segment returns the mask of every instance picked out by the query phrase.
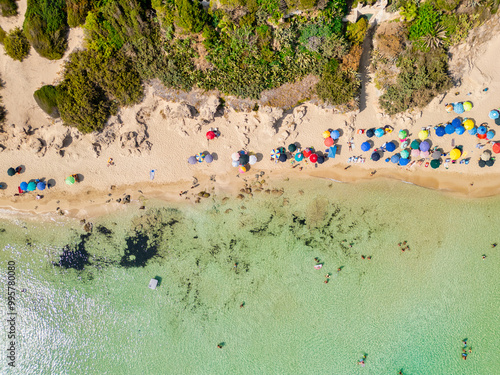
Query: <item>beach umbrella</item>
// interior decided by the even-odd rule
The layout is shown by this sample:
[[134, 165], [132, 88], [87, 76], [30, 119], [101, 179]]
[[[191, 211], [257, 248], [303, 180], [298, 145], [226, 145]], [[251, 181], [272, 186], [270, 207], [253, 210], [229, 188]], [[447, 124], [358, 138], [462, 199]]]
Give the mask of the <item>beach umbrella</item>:
[[297, 146], [293, 143], [289, 145], [288, 146], [288, 151], [291, 152], [295, 152], [297, 148]]
[[459, 103], [455, 103], [454, 106], [454, 112], [458, 114], [462, 114], [464, 111], [464, 107], [462, 103], [460, 101]]
[[416, 140], [415, 140], [411, 142], [410, 147], [412, 149], [419, 149], [420, 145], [420, 141]]
[[479, 160], [478, 165], [480, 166], [478, 167], [484, 168], [486, 164], [487, 163], [483, 160]]
[[486, 134], [477, 134], [477, 137], [480, 139], [486, 139]]
[[302, 161], [304, 157], [303, 153], [301, 152], [297, 153], [295, 156], [295, 160], [298, 162]]
[[68, 176], [65, 180], [66, 184], [71, 185], [75, 183], [75, 178], [72, 176]]
[[307, 158], [312, 154], [312, 150], [308, 148], [307, 148], [302, 152], [304, 157]]
[[422, 151], [429, 151], [430, 147], [430, 146], [429, 142], [424, 140], [424, 141], [420, 143], [419, 149]]
[[240, 165], [244, 165], [248, 164], [249, 160], [249, 155], [243, 154], [245, 155], [240, 155], [239, 162]]
[[239, 160], [232, 160], [232, 166], [234, 167], [238, 167], [239, 165]]
[[213, 156], [209, 153], [205, 155], [205, 162], [207, 163], [211, 163], [213, 160]]
[[271, 157], [272, 159], [276, 159], [277, 161], [278, 157], [279, 159], [280, 153], [277, 149], [273, 149], [271, 152]]
[[197, 163], [196, 157], [194, 156], [190, 156], [188, 159], [188, 163], [193, 165]]
[[400, 153], [401, 158], [409, 158], [410, 154], [410, 152], [409, 151], [405, 149], [406, 150], [402, 150]]
[[493, 130], [489, 130], [486, 134], [486, 138], [489, 140], [490, 140], [495, 137], [495, 132]]
[[239, 152], [236, 152], [231, 155], [232, 160], [237, 161], [239, 160], [240, 156]]
[[32, 181], [30, 182], [29, 182], [27, 187], [27, 191], [34, 191], [36, 188], [36, 182]]
[[325, 146], [329, 147], [333, 145], [334, 143], [334, 142], [333, 138], [329, 137], [327, 138], [325, 138], [324, 142]]
[[461, 150], [457, 148], [455, 148], [450, 151], [450, 158], [453, 160], [457, 160], [461, 155]]
[[394, 143], [392, 142], [388, 142], [385, 147], [385, 148], [388, 152], [392, 152], [395, 151], [396, 147]]
[[451, 113], [453, 110], [453, 105], [451, 104], [449, 104], [445, 106], [445, 110], [449, 113]]
[[477, 134], [482, 135], [487, 133], [487, 127], [482, 125], [477, 128]]
[[14, 176], [16, 173], [15, 169], [11, 167], [11, 168], [8, 169], [7, 174], [10, 176]]
[[461, 125], [462, 123], [461, 119], [457, 117], [452, 120], [451, 125], [456, 128], [457, 127]]
[[432, 154], [432, 158], [435, 159], [439, 159], [442, 155], [440, 151], [439, 150], [435, 150]]
[[286, 149], [283, 147], [279, 147], [278, 150], [280, 153], [281, 154], [286, 154]]
[[400, 159], [400, 155], [399, 154], [396, 154], [392, 155], [390, 160], [391, 160], [392, 163], [396, 164], [398, 163]]
[[245, 166], [241, 165], [239, 167], [239, 172], [241, 173], [245, 173], [247, 170]]
[[495, 142], [497, 143], [494, 143], [492, 148], [493, 152], [497, 154], [500, 153], [500, 144], [499, 142]]
[[489, 167], [493, 166], [494, 162], [494, 159], [490, 159], [486, 161], [485, 164], [485, 165]]
[[323, 156], [319, 155], [318, 155], [317, 159], [317, 163], [319, 164], [323, 164], [325, 160]]
[[468, 133], [471, 135], [476, 135], [477, 133], [477, 127], [473, 127], [472, 129], [468, 130]]
[[500, 112], [497, 110], [491, 110], [489, 114], [490, 119], [498, 119], [500, 116]]
[[374, 130], [372, 129], [368, 129], [366, 132], [366, 136], [370, 138], [374, 136]]
[[287, 158], [287, 156], [284, 152], [283, 154], [280, 154], [279, 159], [280, 162], [286, 162]]
[[373, 152], [371, 156], [371, 160], [376, 161], [378, 161], [380, 158], [380, 154], [377, 152]]
[[421, 130], [418, 135], [420, 140], [423, 140], [427, 139], [429, 135], [429, 131], [427, 130]]
[[204, 153], [198, 153], [196, 156], [196, 160], [200, 163], [204, 161], [205, 157]]
[[446, 132], [445, 131], [445, 127], [441, 126], [439, 126], [435, 128], [435, 130], [436, 136], [440, 137], [444, 136]]
[[390, 160], [390, 158], [386, 158], [385, 161], [387, 164]]
[[39, 181], [36, 186], [38, 190], [42, 191], [45, 190], [46, 186], [46, 183], [42, 181]]
[[445, 130], [446, 134], [453, 134], [455, 132], [455, 128], [452, 124], [448, 124], [445, 126]]
[[335, 140], [339, 138], [340, 136], [340, 132], [337, 130], [333, 130], [335, 131], [330, 132], [330, 137], [334, 139]]
[[361, 150], [364, 152], [368, 151], [371, 147], [369, 142], [363, 142], [361, 145]]
[[327, 130], [322, 133], [322, 134], [324, 138], [332, 137], [331, 136], [331, 134], [329, 130]]
[[428, 152], [430, 151], [420, 151], [420, 157], [424, 158], [428, 158], [430, 153]]
[[385, 133], [384, 129], [382, 128], [377, 128], [374, 133], [375, 133], [375, 136], [379, 138], [383, 136]]
[[463, 122], [462, 126], [463, 125], [466, 130], [472, 130], [470, 129], [474, 128], [474, 121], [471, 119], [467, 119]]
[[315, 163], [317, 162], [318, 158], [318, 156], [317, 155], [313, 153], [314, 154], [311, 154], [309, 158], [310, 162]]
[[467, 101], [463, 103], [463, 107], [465, 111], [470, 111], [472, 108], [472, 103], [469, 101]]
[[409, 135], [408, 134], [407, 130], [400, 130], [398, 134], [399, 139], [402, 140], [407, 139], [405, 138]]
[[411, 152], [411, 156], [415, 158], [419, 157], [420, 155], [420, 150], [416, 149], [412, 149]]
[[408, 164], [410, 161], [410, 159], [406, 158], [401, 158], [399, 161], [399, 165], [404, 166], [408, 165]]
[[256, 164], [257, 160], [257, 156], [255, 155], [250, 155], [249, 158], [249, 164], [252, 165]]
[[455, 128], [455, 130], [456, 134], [460, 135], [464, 134], [465, 130], [464, 126], [461, 125]]
[[28, 187], [28, 183], [25, 182], [21, 182], [20, 187], [21, 190], [26, 191]]
[[431, 168], [436, 169], [440, 166], [440, 161], [439, 159], [435, 159], [430, 162], [430, 164]]
[[206, 134], [206, 138], [209, 140], [211, 140], [215, 138], [215, 133], [212, 131], [208, 131]]
[[489, 150], [484, 150], [480, 158], [482, 159], [480, 160], [489, 161], [487, 160], [491, 159], [491, 151]]

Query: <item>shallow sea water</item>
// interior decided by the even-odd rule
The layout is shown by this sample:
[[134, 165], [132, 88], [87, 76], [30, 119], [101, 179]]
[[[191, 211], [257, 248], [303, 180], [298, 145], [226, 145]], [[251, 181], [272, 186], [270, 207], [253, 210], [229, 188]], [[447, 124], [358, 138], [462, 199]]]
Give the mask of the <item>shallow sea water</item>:
[[[221, 201], [222, 196], [195, 206], [175, 207], [149, 204], [147, 211], [132, 210], [95, 221], [93, 234], [87, 235], [76, 225], [0, 223], [0, 280], [5, 285], [8, 260], [16, 261], [18, 288], [27, 290], [17, 294], [18, 323], [17, 368], [9, 368], [4, 354], [0, 360], [0, 374], [396, 374], [402, 369], [404, 374], [496, 374], [500, 365], [500, 335], [499, 248], [490, 245], [500, 241], [500, 198], [464, 199], [398, 182], [374, 182], [353, 185], [319, 180], [304, 182], [283, 182], [284, 195], [256, 193], [252, 199]], [[82, 271], [57, 265], [66, 245], [68, 251], [88, 252], [88, 261]], [[464, 337], [473, 351], [465, 362], [461, 357]], [[151, 277], [162, 278], [155, 292], [146, 288]], [[5, 286], [0, 294], [4, 325], [6, 306]], [[398, 243], [406, 240], [411, 249], [402, 253]], [[367, 354], [365, 368], [356, 364], [363, 354]], [[314, 270], [316, 256], [324, 265], [321, 270]], [[328, 284], [324, 283], [327, 272], [332, 274]], [[8, 339], [1, 335], [2, 349]]]

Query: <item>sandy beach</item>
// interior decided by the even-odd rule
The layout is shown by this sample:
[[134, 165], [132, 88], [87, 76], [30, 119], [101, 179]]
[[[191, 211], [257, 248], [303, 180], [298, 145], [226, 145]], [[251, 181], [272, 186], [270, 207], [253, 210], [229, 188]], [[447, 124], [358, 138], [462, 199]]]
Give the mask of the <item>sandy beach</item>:
[[[130, 194], [130, 203], [142, 207], [149, 198], [196, 203], [200, 192], [215, 194], [237, 194], [244, 187], [268, 189], [279, 188], [281, 180], [297, 178], [326, 178], [342, 182], [355, 183], [381, 178], [403, 181], [468, 197], [492, 196], [500, 193], [498, 165], [481, 169], [477, 162], [483, 150], [490, 150], [498, 135], [490, 143], [467, 134], [438, 137], [431, 131], [431, 147], [437, 146], [449, 153], [453, 144], [463, 147], [470, 164], [449, 163], [449, 168], [432, 169], [416, 163], [407, 168], [384, 162], [385, 155], [378, 163], [370, 160], [371, 152], [361, 152], [360, 144], [368, 139], [365, 134], [358, 134], [358, 130], [391, 126], [394, 130], [380, 138], [373, 137], [374, 148], [379, 148], [386, 142], [395, 141], [400, 130], [407, 129], [413, 140], [422, 128], [448, 122], [458, 115], [445, 112], [445, 103], [472, 101], [473, 109], [459, 116], [474, 119], [476, 125], [487, 123], [489, 128], [496, 131], [497, 125], [488, 116], [489, 111], [498, 107], [497, 97], [500, 93], [500, 74], [496, 66], [496, 55], [500, 47], [499, 16], [495, 16], [468, 37], [469, 44], [452, 48], [450, 67], [454, 77], [461, 77], [459, 85], [434, 100], [425, 109], [392, 117], [382, 115], [377, 105], [378, 93], [370, 80], [362, 89], [365, 103], [361, 111], [342, 114], [333, 109], [306, 103], [287, 111], [278, 108], [260, 107], [258, 111], [238, 111], [228, 106], [220, 108], [217, 96], [191, 93], [197, 100], [174, 101], [155, 81], [145, 87], [146, 96], [139, 105], [121, 110], [101, 133], [83, 135], [73, 128], [64, 126], [62, 121], [49, 118], [37, 105], [32, 93], [44, 84], [57, 83], [61, 78], [63, 60], [51, 61], [39, 57], [35, 51], [23, 62], [14, 61], [4, 54], [0, 54], [0, 74], [5, 84], [0, 93], [8, 113], [0, 138], [2, 153], [0, 168], [3, 172], [0, 181], [8, 186], [0, 192], [0, 206], [3, 216], [10, 216], [9, 210], [44, 214], [48, 217], [57, 217], [63, 213], [67, 216], [81, 218], [97, 216], [126, 207], [119, 200]], [[302, 148], [311, 147], [320, 152], [325, 152], [323, 130], [340, 130], [336, 157], [320, 165], [302, 162], [297, 166], [290, 162], [276, 163], [270, 160], [271, 149], [294, 143]], [[40, 193], [44, 198], [36, 200], [36, 192], [15, 196], [21, 182], [35, 179], [54, 180], [56, 185]], [[231, 165], [231, 154], [240, 150], [256, 153], [258, 160], [244, 175]], [[71, 29], [66, 57], [74, 50], [83, 47], [83, 29]], [[212, 163], [188, 164], [187, 158], [201, 152], [209, 152], [215, 157]], [[7, 30], [22, 22], [26, 5], [20, 1], [20, 15], [13, 19], [0, 19], [1, 26]], [[77, 173], [83, 177], [82, 181], [70, 186], [63, 182], [67, 176]], [[217, 128], [222, 135], [209, 142], [204, 135], [210, 128]], [[7, 168], [24, 166], [24, 173], [11, 177], [7, 176]], [[348, 163], [349, 157], [360, 157], [367, 159], [364, 163]], [[475, 40], [488, 29], [491, 40]], [[150, 177], [150, 170], [155, 170], [154, 181]], [[109, 157], [113, 159], [114, 165], [108, 166]], [[352, 152], [347, 143], [352, 140]]]

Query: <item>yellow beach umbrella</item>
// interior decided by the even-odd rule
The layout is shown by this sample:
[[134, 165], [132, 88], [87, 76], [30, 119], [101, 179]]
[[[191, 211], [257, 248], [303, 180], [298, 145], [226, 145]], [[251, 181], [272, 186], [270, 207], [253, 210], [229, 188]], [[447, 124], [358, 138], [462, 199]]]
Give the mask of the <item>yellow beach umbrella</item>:
[[450, 156], [452, 160], [457, 160], [461, 155], [461, 150], [457, 148], [451, 149]]
[[472, 119], [468, 119], [463, 122], [463, 125], [466, 130], [470, 130], [474, 128], [474, 121]]
[[331, 135], [330, 131], [327, 130], [323, 132], [323, 137], [325, 138], [329, 138]]
[[239, 172], [241, 173], [245, 173], [246, 171], [246, 167], [242, 166], [239, 166]]
[[427, 130], [421, 130], [418, 135], [420, 140], [422, 140], [422, 141], [428, 138], [429, 134], [429, 131]]
[[470, 111], [472, 108], [472, 103], [470, 101], [466, 101], [465, 103], [464, 101], [463, 107], [464, 105], [464, 110], [466, 111]]

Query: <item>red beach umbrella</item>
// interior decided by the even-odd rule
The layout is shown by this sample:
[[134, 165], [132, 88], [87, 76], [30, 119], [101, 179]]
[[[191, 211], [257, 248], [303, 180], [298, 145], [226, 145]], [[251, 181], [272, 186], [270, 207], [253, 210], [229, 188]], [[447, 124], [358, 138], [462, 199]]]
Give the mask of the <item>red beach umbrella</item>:
[[304, 157], [307, 158], [310, 156], [311, 156], [312, 152], [310, 149], [307, 148], [302, 152]]
[[329, 137], [327, 137], [326, 139], [325, 137], [324, 143], [326, 147], [329, 147], [333, 145], [334, 143], [334, 142], [333, 138]]
[[499, 152], [500, 154], [500, 143], [496, 142], [498, 143], [494, 143], [492, 148], [493, 152], [498, 154]]
[[214, 139], [215, 137], [215, 133], [212, 131], [208, 131], [206, 134], [207, 139], [210, 140]]
[[485, 134], [477, 134], [477, 137], [480, 139], [486, 139], [487, 135]]
[[318, 156], [315, 154], [311, 154], [309, 158], [309, 159], [312, 163], [316, 163], [318, 159]]

